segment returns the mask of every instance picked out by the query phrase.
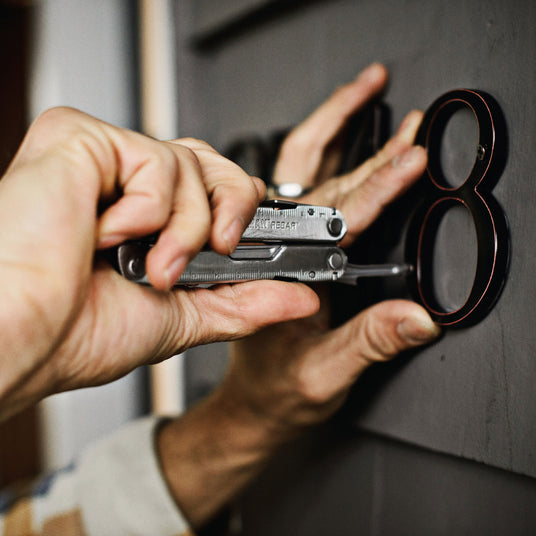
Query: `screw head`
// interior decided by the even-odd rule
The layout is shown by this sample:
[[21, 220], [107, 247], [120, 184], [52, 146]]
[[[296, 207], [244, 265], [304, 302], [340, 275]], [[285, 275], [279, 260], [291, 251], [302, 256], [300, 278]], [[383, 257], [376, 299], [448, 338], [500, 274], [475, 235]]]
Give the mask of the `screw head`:
[[339, 218], [331, 218], [328, 222], [328, 230], [331, 236], [337, 236], [340, 234], [343, 227], [343, 223], [341, 219]]
[[130, 259], [127, 265], [127, 271], [131, 278], [140, 279], [145, 275], [145, 266], [144, 259], [139, 257], [135, 257]]
[[329, 256], [328, 260], [328, 264], [332, 270], [338, 270], [342, 268], [343, 264], [343, 260], [342, 256], [338, 253], [333, 253]]

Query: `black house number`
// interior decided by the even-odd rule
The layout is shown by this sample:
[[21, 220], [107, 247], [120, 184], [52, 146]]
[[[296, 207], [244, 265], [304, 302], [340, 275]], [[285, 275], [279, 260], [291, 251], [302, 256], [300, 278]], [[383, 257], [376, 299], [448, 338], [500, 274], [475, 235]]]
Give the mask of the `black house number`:
[[[462, 89], [449, 92], [437, 99], [426, 112], [416, 139], [417, 143], [428, 149], [428, 166], [423, 178], [427, 186], [424, 198], [411, 219], [406, 236], [406, 260], [415, 267], [410, 284], [413, 297], [426, 308], [436, 323], [443, 326], [458, 327], [476, 324], [494, 307], [504, 284], [509, 260], [510, 242], [507, 220], [503, 210], [490, 191], [499, 178], [505, 162], [506, 150], [506, 129], [500, 108], [492, 97], [481, 91]], [[471, 215], [475, 226], [478, 251], [474, 279], [470, 293], [463, 305], [456, 310], [448, 311], [441, 306], [436, 297], [432, 278], [433, 270], [433, 247], [440, 221], [447, 211], [456, 205], [465, 207]], [[467, 106], [475, 116], [479, 129], [479, 138], [473, 167], [465, 181], [458, 187], [449, 186], [442, 171], [440, 161], [440, 144], [446, 123], [455, 112]]]

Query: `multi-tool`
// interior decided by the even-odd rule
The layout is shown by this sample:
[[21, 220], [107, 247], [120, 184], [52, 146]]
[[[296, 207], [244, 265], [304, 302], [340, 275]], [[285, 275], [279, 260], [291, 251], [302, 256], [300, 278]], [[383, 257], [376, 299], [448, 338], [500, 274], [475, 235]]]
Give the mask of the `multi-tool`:
[[[274, 200], [264, 202], [259, 206], [253, 219], [243, 234], [240, 243], [231, 255], [221, 255], [209, 250], [202, 250], [187, 266], [175, 285], [205, 285], [253, 280], [277, 279], [290, 281], [315, 282], [337, 281], [342, 283], [355, 285], [360, 277], [407, 275], [412, 269], [410, 265], [400, 264], [356, 265], [349, 263], [347, 255], [337, 244], [346, 234], [347, 226], [341, 212], [334, 208], [297, 203], [289, 201]], [[115, 251], [113, 260], [119, 271], [126, 278], [137, 283], [149, 284], [145, 270], [145, 258], [150, 249], [156, 242], [157, 236], [146, 239], [134, 240], [121, 244]]]

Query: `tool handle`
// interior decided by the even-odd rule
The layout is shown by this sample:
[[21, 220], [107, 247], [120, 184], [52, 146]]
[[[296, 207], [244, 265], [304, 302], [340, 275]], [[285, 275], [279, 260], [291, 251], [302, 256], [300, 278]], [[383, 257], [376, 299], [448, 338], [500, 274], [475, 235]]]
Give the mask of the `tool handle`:
[[[265, 244], [263, 245], [239, 245], [232, 255], [220, 255], [212, 251], [202, 251], [190, 262], [175, 285], [211, 284], [252, 280], [278, 279], [294, 281], [312, 282], [335, 281], [343, 275], [347, 260], [345, 253], [339, 247], [328, 245], [309, 245]], [[148, 284], [145, 268], [145, 258], [151, 246], [142, 242], [131, 242], [117, 247], [117, 263], [120, 273], [128, 279], [141, 284]]]

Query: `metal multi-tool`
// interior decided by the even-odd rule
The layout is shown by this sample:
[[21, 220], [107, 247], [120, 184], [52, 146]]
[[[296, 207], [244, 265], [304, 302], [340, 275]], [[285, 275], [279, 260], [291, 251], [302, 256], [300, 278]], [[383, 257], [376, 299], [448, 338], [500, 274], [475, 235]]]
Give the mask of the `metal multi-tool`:
[[[202, 250], [187, 266], [175, 285], [202, 285], [253, 280], [275, 279], [310, 283], [332, 281], [355, 285], [360, 277], [407, 275], [412, 269], [410, 265], [400, 264], [356, 265], [349, 263], [347, 255], [337, 244], [346, 235], [347, 227], [341, 212], [334, 208], [297, 203], [289, 201], [273, 200], [262, 203], [258, 208], [254, 217], [242, 236], [240, 243], [232, 254], [221, 255], [209, 250]], [[122, 276], [137, 283], [149, 284], [145, 270], [145, 258], [150, 249], [156, 242], [157, 236], [146, 239], [133, 240], [120, 245], [116, 250], [114, 262]]]

